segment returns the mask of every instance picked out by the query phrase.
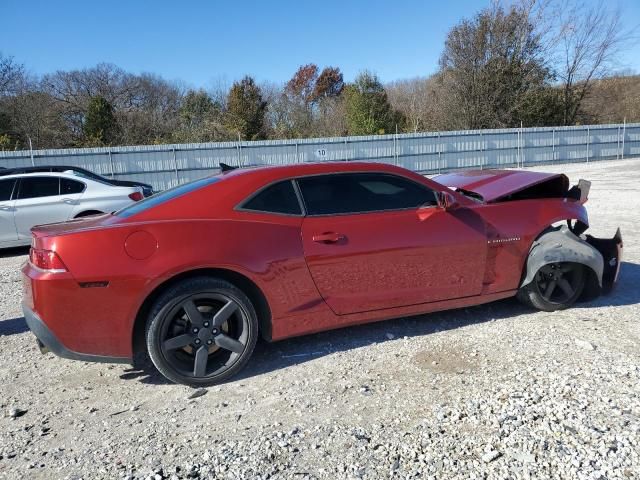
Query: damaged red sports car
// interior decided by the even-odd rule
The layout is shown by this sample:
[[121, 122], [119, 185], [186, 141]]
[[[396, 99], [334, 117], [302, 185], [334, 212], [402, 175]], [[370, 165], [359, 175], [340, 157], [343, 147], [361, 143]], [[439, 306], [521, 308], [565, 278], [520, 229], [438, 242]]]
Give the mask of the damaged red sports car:
[[430, 179], [396, 166], [374, 163], [342, 162], [235, 169], [168, 190], [112, 214], [34, 228], [29, 262], [24, 265], [24, 315], [43, 352], [49, 351], [66, 358], [94, 361], [131, 362], [136, 354], [147, 352], [158, 370], [171, 381], [193, 385], [209, 385], [229, 379], [248, 362], [259, 335], [269, 341], [356, 324], [479, 304], [513, 296], [540, 310], [553, 311], [611, 289], [618, 275], [622, 245], [619, 230], [611, 240], [582, 235], [589, 225], [585, 208], [590, 183], [583, 181], [571, 189], [566, 175], [519, 171], [482, 170], [447, 174]]

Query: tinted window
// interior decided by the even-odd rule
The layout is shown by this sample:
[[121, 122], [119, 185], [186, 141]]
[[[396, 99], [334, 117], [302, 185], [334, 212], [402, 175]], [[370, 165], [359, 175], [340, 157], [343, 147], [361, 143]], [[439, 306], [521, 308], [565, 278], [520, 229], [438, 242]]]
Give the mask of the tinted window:
[[433, 191], [410, 180], [393, 175], [372, 173], [360, 173], [356, 174], [340, 174], [302, 178], [298, 180], [301, 191], [309, 215], [371, 212], [375, 211], [414, 208], [425, 205], [437, 205], [436, 197]]
[[174, 187], [135, 203], [117, 212], [116, 215], [126, 218], [142, 212], [161, 204], [201, 188], [219, 181], [219, 178], [215, 177], [207, 177], [202, 179]]
[[59, 177], [26, 177], [21, 179], [20, 184], [18, 199], [38, 198], [39, 197], [55, 196], [59, 195]]
[[60, 189], [62, 195], [69, 194], [75, 194], [84, 192], [85, 185], [81, 182], [65, 178], [61, 178], [60, 181], [61, 182]]
[[15, 179], [11, 179], [9, 180], [4, 180], [0, 181], [0, 201], [6, 201], [11, 199], [11, 195], [13, 190], [14, 182], [15, 184]]
[[291, 181], [287, 180], [270, 186], [261, 191], [245, 203], [241, 208], [252, 210], [275, 213], [300, 215], [301, 211], [298, 199]]

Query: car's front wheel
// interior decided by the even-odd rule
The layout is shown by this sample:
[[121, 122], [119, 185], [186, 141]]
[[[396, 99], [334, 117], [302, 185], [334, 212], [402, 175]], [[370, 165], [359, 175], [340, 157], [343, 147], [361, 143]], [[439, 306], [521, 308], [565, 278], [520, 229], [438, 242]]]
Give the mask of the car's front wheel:
[[565, 262], [559, 262], [541, 266], [531, 283], [522, 287], [518, 292], [518, 297], [522, 302], [539, 310], [550, 312], [567, 308], [574, 304], [582, 293], [586, 282], [585, 267], [579, 263]]
[[225, 280], [209, 277], [197, 277], [184, 280], [168, 288], [156, 301], [150, 312], [147, 323], [146, 340], [149, 355], [156, 368], [168, 379], [174, 382], [194, 386], [208, 386], [225, 381], [240, 371], [250, 358], [257, 340], [258, 322], [254, 308], [247, 296], [240, 290]]

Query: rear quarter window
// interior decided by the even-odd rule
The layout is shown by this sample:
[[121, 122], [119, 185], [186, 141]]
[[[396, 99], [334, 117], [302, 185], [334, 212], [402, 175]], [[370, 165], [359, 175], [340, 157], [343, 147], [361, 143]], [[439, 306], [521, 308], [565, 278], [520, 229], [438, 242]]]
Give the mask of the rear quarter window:
[[293, 184], [291, 180], [285, 180], [269, 186], [259, 191], [242, 204], [241, 209], [267, 213], [271, 213], [293, 215], [301, 215], [302, 213], [299, 201], [294, 189]]

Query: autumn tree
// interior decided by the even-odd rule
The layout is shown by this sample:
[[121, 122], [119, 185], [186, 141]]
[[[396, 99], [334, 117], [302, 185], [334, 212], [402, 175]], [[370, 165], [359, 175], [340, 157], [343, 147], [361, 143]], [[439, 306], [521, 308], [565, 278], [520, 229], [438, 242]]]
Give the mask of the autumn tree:
[[300, 67], [288, 82], [285, 87], [285, 92], [292, 97], [298, 99], [305, 104], [310, 104], [314, 99], [313, 93], [316, 85], [316, 81], [318, 77], [318, 67], [314, 64], [308, 64]]
[[85, 143], [89, 145], [110, 145], [114, 143], [118, 134], [118, 126], [115, 118], [113, 106], [103, 97], [99, 96], [94, 96], [89, 102], [83, 125], [83, 131], [85, 139]]
[[344, 86], [343, 74], [341, 73], [339, 68], [333, 67], [325, 67], [316, 79], [312, 95], [313, 101], [319, 101], [326, 98], [334, 98], [338, 96], [342, 93]]
[[241, 81], [234, 82], [228, 94], [225, 115], [225, 126], [232, 132], [239, 135], [242, 140], [253, 140], [261, 138], [263, 134], [264, 121], [267, 104], [263, 99], [260, 88], [255, 83], [254, 79], [249, 76], [245, 76]]
[[345, 86], [345, 112], [349, 135], [366, 135], [390, 133], [394, 131], [397, 124], [401, 122], [401, 118], [392, 108], [389, 102], [384, 88], [377, 76], [371, 72], [363, 71], [356, 78], [353, 84]]

